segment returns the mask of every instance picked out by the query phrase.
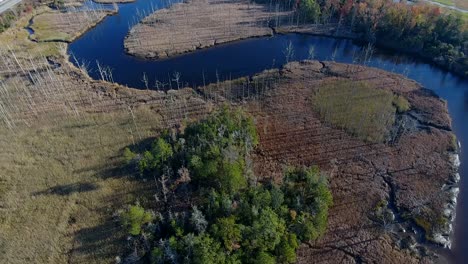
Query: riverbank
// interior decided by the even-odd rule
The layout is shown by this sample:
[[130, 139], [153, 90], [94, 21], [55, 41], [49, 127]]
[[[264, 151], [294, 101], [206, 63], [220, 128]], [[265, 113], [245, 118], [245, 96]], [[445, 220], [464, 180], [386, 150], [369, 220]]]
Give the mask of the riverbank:
[[[288, 8], [284, 9], [278, 6], [255, 4], [251, 4], [242, 0], [233, 1], [228, 3], [215, 0], [193, 0], [185, 3], [173, 5], [166, 9], [159, 10], [145, 18], [130, 30], [124, 41], [126, 53], [140, 58], [155, 59], [165, 58], [238, 40], [263, 36], [270, 36], [276, 33], [297, 33], [353, 39], [365, 43], [369, 42], [369, 36], [364, 36], [364, 32], [358, 33], [341, 23], [335, 22], [323, 24], [304, 24], [297, 12]], [[402, 45], [401, 40], [396, 41], [374, 39], [376, 46], [416, 56], [463, 77], [467, 76], [466, 62], [460, 59], [455, 60], [441, 51], [440, 55], [436, 56], [421, 47], [412, 45]]]

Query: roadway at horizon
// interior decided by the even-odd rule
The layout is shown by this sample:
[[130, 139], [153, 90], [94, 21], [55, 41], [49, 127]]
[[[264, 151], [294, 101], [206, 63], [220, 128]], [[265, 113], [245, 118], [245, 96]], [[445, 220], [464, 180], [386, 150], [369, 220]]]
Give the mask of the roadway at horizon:
[[0, 2], [0, 14], [1, 14], [6, 11], [13, 7], [17, 4], [21, 2], [21, 0], [5, 0]]

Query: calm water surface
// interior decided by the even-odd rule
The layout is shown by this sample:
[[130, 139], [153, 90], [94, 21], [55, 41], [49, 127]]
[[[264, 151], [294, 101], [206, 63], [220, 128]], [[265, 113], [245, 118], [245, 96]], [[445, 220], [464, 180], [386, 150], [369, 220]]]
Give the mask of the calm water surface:
[[[315, 58], [321, 60], [334, 60], [338, 62], [355, 63], [364, 49], [348, 40], [292, 34], [241, 41], [164, 60], [154, 61], [138, 59], [125, 54], [123, 43], [130, 26], [140, 19], [139, 14], [158, 8], [166, 7], [170, 3], [158, 0], [140, 0], [134, 3], [119, 5], [119, 14], [106, 18], [103, 22], [70, 45], [69, 51], [80, 63], [85, 62], [89, 64], [90, 74], [95, 80], [100, 78], [96, 62], [112, 68], [114, 82], [137, 88], [145, 88], [143, 73], [148, 77], [150, 88], [158, 80], [167, 84], [175, 72], [180, 73], [182, 83], [193, 87], [214, 81], [254, 74], [269, 68], [280, 66], [286, 62], [284, 51], [290, 41], [294, 48], [294, 61], [309, 58], [309, 47], [314, 46]], [[447, 101], [450, 114], [453, 120], [453, 127], [464, 151], [468, 146], [468, 81], [422, 61], [399, 55], [377, 50], [366, 65], [406, 75], [431, 90]], [[462, 164], [460, 168], [461, 182], [455, 229], [453, 253], [456, 263], [465, 263], [468, 258], [468, 156], [462, 152], [460, 157]]]

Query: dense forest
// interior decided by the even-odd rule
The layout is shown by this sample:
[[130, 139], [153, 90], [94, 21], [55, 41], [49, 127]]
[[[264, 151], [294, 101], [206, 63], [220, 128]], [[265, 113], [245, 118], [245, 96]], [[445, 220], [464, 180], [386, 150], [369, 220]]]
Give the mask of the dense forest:
[[122, 223], [132, 237], [133, 251], [128, 258], [139, 259], [142, 255], [146, 261], [154, 263], [294, 263], [296, 259], [296, 252], [301, 242], [313, 241], [324, 233], [327, 225], [328, 209], [332, 202], [332, 197], [327, 185], [326, 177], [317, 167], [303, 168], [289, 167], [284, 173], [284, 178], [277, 184], [271, 180], [257, 179], [252, 170], [251, 152], [259, 142], [253, 121], [239, 110], [233, 111], [224, 108], [202, 121], [188, 125], [181, 133], [165, 133], [154, 141], [148, 149], [135, 152], [127, 148], [124, 152], [125, 159], [141, 177], [155, 182], [155, 202], [150, 202], [145, 206], [138, 204], [131, 206], [120, 215]]
[[459, 15], [448, 13], [442, 13], [440, 7], [424, 4], [415, 4], [404, 1], [397, 3], [392, 0], [301, 0], [294, 4], [302, 16], [303, 21], [317, 23], [338, 23], [338, 27], [342, 30], [350, 30], [357, 34], [361, 40], [376, 44], [380, 46], [418, 55], [461, 75], [468, 76], [468, 29], [467, 22]]

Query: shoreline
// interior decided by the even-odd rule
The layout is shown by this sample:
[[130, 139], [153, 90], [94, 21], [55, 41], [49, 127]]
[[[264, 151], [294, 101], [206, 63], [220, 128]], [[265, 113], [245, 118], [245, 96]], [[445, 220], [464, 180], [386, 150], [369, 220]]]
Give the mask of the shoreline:
[[[126, 55], [143, 60], [147, 60], [162, 61], [193, 53], [202, 50], [220, 47], [226, 44], [235, 44], [236, 42], [267, 37], [274, 37], [277, 35], [283, 35], [292, 34], [307, 35], [332, 38], [337, 39], [344, 39], [351, 40], [359, 45], [363, 45], [369, 43], [357, 34], [349, 31], [335, 32], [336, 24], [312, 24], [310, 25], [289, 28], [287, 27], [271, 27], [272, 33], [270, 34], [242, 37], [226, 42], [219, 43], [215, 42], [211, 45], [186, 50], [173, 54], [161, 57], [155, 56], [145, 55], [138, 53], [131, 52], [128, 47], [124, 45], [124, 51]], [[399, 53], [408, 57], [415, 58], [455, 75], [460, 78], [467, 79], [466, 74], [458, 70], [452, 69], [442, 62], [436, 61], [431, 57], [425, 56], [419, 52], [415, 52], [404, 49], [395, 48], [394, 45], [382, 43], [376, 43], [375, 47], [388, 52]], [[329, 27], [328, 32], [323, 32], [322, 27]], [[130, 31], [125, 37], [124, 43], [130, 34]]]

